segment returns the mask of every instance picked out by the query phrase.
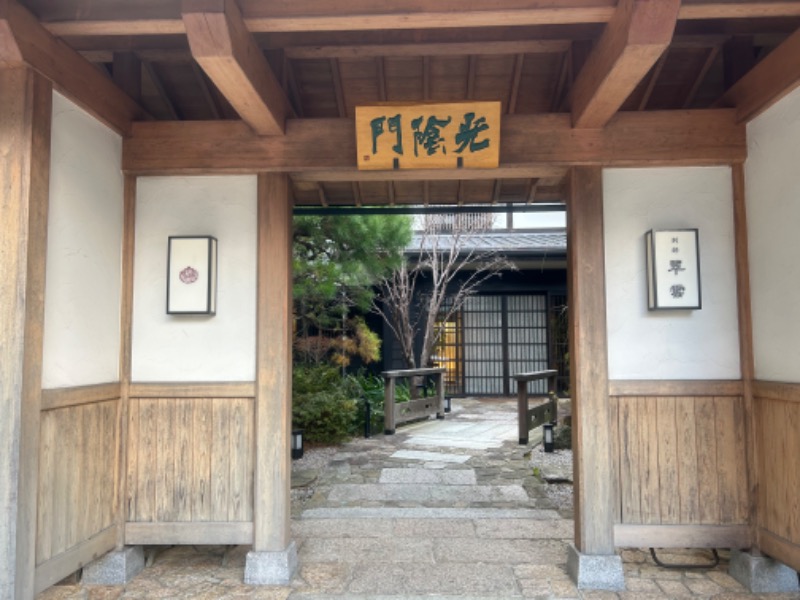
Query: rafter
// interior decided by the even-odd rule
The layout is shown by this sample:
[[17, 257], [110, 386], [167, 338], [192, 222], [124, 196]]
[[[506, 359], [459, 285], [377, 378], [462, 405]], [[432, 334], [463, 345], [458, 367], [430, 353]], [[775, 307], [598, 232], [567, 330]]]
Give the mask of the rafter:
[[[602, 130], [573, 130], [567, 114], [509, 115], [504, 118], [501, 129], [500, 167], [492, 172], [492, 177], [517, 178], [558, 176], [553, 172], [570, 165], [639, 166], [691, 165], [717, 165], [744, 161], [746, 157], [745, 127], [734, 122], [735, 110], [700, 110], [679, 112], [659, 111], [621, 113]], [[242, 173], [271, 171], [312, 172], [321, 180], [393, 180], [423, 178], [411, 170], [361, 172], [357, 170], [354, 119], [289, 119], [285, 136], [257, 136], [242, 122], [142, 122], [133, 124], [133, 135], [123, 142], [123, 168], [133, 174], [200, 173]], [[425, 172], [438, 179], [486, 179], [486, 170], [455, 169]]]
[[705, 60], [693, 83], [687, 96], [683, 103], [682, 108], [690, 108], [704, 80], [717, 57], [720, 49], [720, 45], [715, 45], [710, 48]]
[[169, 115], [172, 120], [179, 120], [180, 116], [173, 102], [163, 84], [160, 77], [157, 74], [152, 64], [147, 61], [142, 61], [142, 67], [147, 76], [151, 81], [159, 97], [167, 109]]
[[508, 114], [514, 114], [516, 110], [523, 67], [524, 59], [524, 54], [515, 54], [511, 86], [509, 92], [509, 99], [507, 111]]
[[330, 58], [329, 63], [333, 83], [337, 112], [340, 117], [346, 117], [347, 115], [345, 102], [340, 67], [338, 59]]
[[645, 110], [659, 77], [668, 57], [669, 50], [667, 47], [653, 68], [649, 78], [644, 92], [638, 106], [638, 110]]
[[44, 28], [30, 12], [14, 0], [0, 0], [0, 68], [27, 65], [51, 81], [55, 88], [106, 124], [123, 134], [128, 132], [132, 120], [145, 116], [144, 110], [132, 99], [97, 69], [62, 41], [56, 38]]
[[266, 59], [249, 32], [234, 0], [184, 0], [182, 16], [193, 56], [240, 116], [258, 133], [264, 135], [283, 134], [285, 119], [292, 114], [291, 105]]
[[203, 96], [214, 118], [217, 119], [221, 119], [221, 110], [216, 100], [212, 94], [210, 87], [207, 82], [204, 72], [196, 62], [192, 62], [192, 69]]
[[617, 11], [579, 74], [572, 91], [572, 109], [573, 123], [576, 128], [601, 128], [607, 123], [653, 66], [667, 47], [673, 35], [681, 0], [620, 0]]
[[725, 93], [718, 104], [722, 106], [731, 106], [736, 108], [737, 122], [750, 121], [794, 89], [800, 84], [800, 30], [797, 30], [730, 88]]

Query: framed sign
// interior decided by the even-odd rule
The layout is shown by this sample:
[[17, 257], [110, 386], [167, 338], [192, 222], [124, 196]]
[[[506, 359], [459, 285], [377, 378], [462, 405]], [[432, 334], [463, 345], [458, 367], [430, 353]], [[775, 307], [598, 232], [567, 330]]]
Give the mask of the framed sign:
[[701, 309], [700, 269], [699, 260], [698, 229], [682, 229], [680, 230], [650, 230], [645, 235], [648, 290], [648, 310]]
[[434, 168], [496, 168], [499, 164], [501, 102], [496, 101], [460, 103], [400, 105], [391, 104], [356, 107], [356, 137], [359, 169], [379, 170]]
[[216, 311], [217, 257], [217, 239], [210, 236], [169, 236], [168, 241], [167, 306], [167, 314], [184, 315], [214, 315]]

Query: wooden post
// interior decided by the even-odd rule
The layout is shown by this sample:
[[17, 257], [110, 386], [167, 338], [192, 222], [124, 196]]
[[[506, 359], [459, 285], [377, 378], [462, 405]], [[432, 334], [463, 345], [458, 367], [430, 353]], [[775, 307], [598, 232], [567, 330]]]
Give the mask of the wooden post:
[[132, 331], [134, 288], [135, 226], [136, 214], [136, 191], [137, 177], [126, 174], [124, 182], [124, 215], [122, 249], [122, 273], [120, 323], [120, 359], [119, 363], [120, 385], [120, 397], [117, 414], [117, 458], [116, 463], [117, 473], [115, 478], [116, 494], [115, 510], [117, 514], [115, 520], [118, 524], [117, 543], [117, 550], [122, 550], [124, 546], [124, 536], [128, 507], [127, 471], [128, 427], [132, 362]]
[[527, 445], [529, 441], [528, 399], [527, 392], [527, 381], [517, 380], [517, 402], [518, 440], [520, 445]]
[[288, 186], [288, 177], [284, 174], [260, 174], [258, 178], [258, 276], [257, 309], [257, 376], [255, 408], [254, 533], [253, 551], [258, 552], [283, 552], [291, 542], [290, 526], [291, 514], [290, 509], [291, 463], [290, 454], [292, 391], [291, 317], [292, 313], [291, 251], [292, 243], [292, 209]]
[[37, 518], [38, 459], [43, 345], [44, 300], [50, 157], [50, 133], [52, 114], [52, 86], [43, 78], [28, 68], [0, 69], [0, 231], [0, 378], [0, 461], [0, 567], [0, 598], [34, 598], [35, 551]]
[[615, 494], [614, 469], [611, 453], [608, 376], [604, 251], [602, 169], [594, 167], [579, 167], [571, 169], [567, 213], [570, 365], [573, 412], [575, 499], [575, 546], [579, 552], [589, 555], [610, 555], [614, 553], [613, 535]]
[[396, 379], [393, 377], [385, 377], [385, 384], [384, 409], [384, 433], [387, 435], [391, 435], [395, 433], [395, 416], [394, 412], [395, 404], [395, 387]]
[[746, 460], [748, 488], [748, 503], [751, 546], [751, 553], [757, 553], [757, 533], [759, 524], [758, 495], [758, 453], [753, 386], [755, 375], [749, 267], [749, 245], [747, 231], [747, 222], [744, 165], [735, 163], [732, 167], [732, 178], [735, 242], [740, 357], [746, 439]]
[[437, 419], [444, 419], [445, 417], [444, 371], [434, 375], [437, 399], [437, 413], [436, 415]]

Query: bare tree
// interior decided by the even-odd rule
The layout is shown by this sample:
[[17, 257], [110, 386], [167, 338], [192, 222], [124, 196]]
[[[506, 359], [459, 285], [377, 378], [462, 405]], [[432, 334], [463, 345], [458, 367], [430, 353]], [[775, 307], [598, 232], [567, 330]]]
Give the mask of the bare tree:
[[[482, 283], [504, 270], [513, 270], [517, 268], [497, 251], [483, 248], [478, 243], [480, 234], [491, 226], [491, 215], [447, 214], [426, 216], [423, 230], [416, 235], [414, 240], [416, 259], [408, 259], [389, 276], [382, 281], [374, 306], [375, 311], [382, 316], [399, 341], [406, 368], [428, 367], [443, 330], [441, 325], [459, 311], [468, 297], [474, 294]], [[414, 350], [415, 337], [422, 333], [422, 347], [418, 364]]]

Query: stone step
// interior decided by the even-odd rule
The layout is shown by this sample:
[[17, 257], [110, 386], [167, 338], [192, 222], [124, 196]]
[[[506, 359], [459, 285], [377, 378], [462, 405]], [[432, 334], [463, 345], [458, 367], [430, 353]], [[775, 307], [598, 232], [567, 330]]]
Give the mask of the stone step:
[[437, 470], [414, 468], [383, 468], [379, 480], [379, 484], [427, 484], [450, 485], [475, 485], [477, 481], [475, 471], [471, 469], [443, 470]]
[[546, 509], [522, 508], [470, 508], [396, 507], [323, 507], [304, 510], [300, 519], [435, 519], [516, 519], [539, 520], [556, 520], [561, 518], [557, 511]]
[[504, 485], [479, 485], [465, 486], [422, 484], [413, 485], [399, 484], [337, 484], [332, 487], [327, 499], [331, 503], [388, 502], [403, 502], [449, 506], [464, 506], [474, 503], [510, 503], [525, 504], [530, 500], [525, 489], [520, 484]]

